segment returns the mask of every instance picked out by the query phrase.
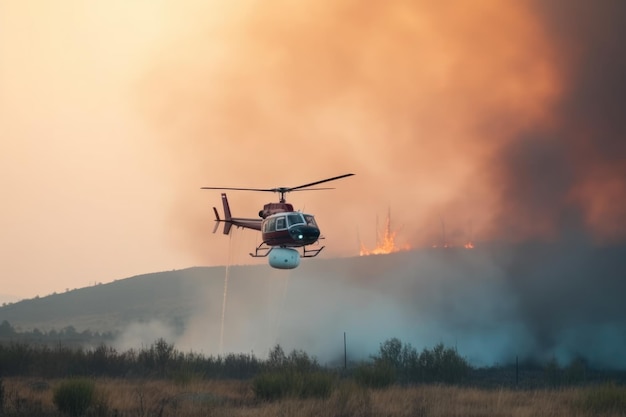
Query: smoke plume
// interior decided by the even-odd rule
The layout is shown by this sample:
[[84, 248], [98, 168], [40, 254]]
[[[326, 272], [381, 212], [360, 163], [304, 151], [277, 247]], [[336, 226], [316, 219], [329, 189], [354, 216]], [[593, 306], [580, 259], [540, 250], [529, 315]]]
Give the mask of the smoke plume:
[[[197, 194], [200, 185], [257, 187], [292, 186], [352, 171], [359, 176], [333, 184], [337, 191], [289, 194], [296, 207], [315, 211], [327, 237], [333, 241], [330, 251], [337, 256], [358, 253], [357, 233], [371, 236], [375, 216], [390, 207], [407, 240], [415, 246], [430, 245], [439, 234], [441, 217], [452, 234], [467, 236], [470, 222], [473, 234], [486, 238], [501, 237], [490, 226], [504, 203], [494, 183], [499, 182], [498, 155], [528, 127], [541, 129], [553, 123], [553, 109], [563, 88], [555, 53], [546, 33], [526, 4], [502, 6], [497, 0], [470, 6], [407, 1], [367, 5], [353, 0], [329, 3], [272, 1], [262, 4], [240, 1], [221, 11], [219, 25], [208, 11], [189, 10], [189, 24], [196, 28], [175, 36], [171, 47], [161, 52], [142, 83], [141, 98], [146, 114], [159, 125], [182, 189], [197, 191], [182, 193], [175, 215], [184, 236], [180, 239], [205, 260], [208, 252], [224, 263], [227, 253], [217, 245], [207, 248], [206, 230], [198, 227], [206, 218], [207, 206], [219, 194]], [[254, 214], [271, 196], [234, 194], [230, 196], [234, 212]]]
[[[327, 239], [327, 255], [344, 256], [358, 253], [357, 235], [366, 236], [376, 215], [391, 207], [402, 236], [414, 247], [425, 247], [440, 239], [441, 223], [458, 246], [470, 236], [479, 243], [507, 241], [506, 250], [495, 250], [476, 258], [472, 283], [462, 269], [431, 260], [385, 271], [394, 275], [392, 289], [380, 275], [379, 282], [363, 282], [351, 273], [333, 280], [314, 281], [320, 317], [312, 323], [329, 324], [343, 301], [332, 297], [334, 284], [354, 297], [341, 313], [353, 318], [354, 327], [375, 301], [386, 306], [375, 310], [414, 324], [387, 329], [390, 337], [410, 333], [413, 341], [441, 334], [487, 337], [504, 348], [512, 345], [532, 356], [555, 354], [574, 355], [577, 347], [600, 362], [624, 346], [626, 312], [618, 296], [624, 293], [623, 243], [626, 232], [626, 120], [622, 114], [626, 104], [626, 58], [622, 52], [624, 4], [618, 1], [445, 2], [401, 1], [370, 3], [348, 0], [327, 3], [274, 1], [259, 3], [240, 0], [225, 6], [187, 6], [189, 28], [172, 36], [141, 84], [141, 107], [159, 128], [182, 191], [173, 213], [177, 239], [203, 263], [226, 263], [229, 245], [206, 228], [210, 202], [219, 201], [218, 194], [198, 194], [199, 186], [269, 187], [292, 186], [351, 171], [358, 176], [335, 183], [336, 190], [288, 195], [295, 206], [315, 213]], [[235, 216], [255, 213], [271, 196], [229, 194]], [[304, 268], [310, 273], [315, 261]]]

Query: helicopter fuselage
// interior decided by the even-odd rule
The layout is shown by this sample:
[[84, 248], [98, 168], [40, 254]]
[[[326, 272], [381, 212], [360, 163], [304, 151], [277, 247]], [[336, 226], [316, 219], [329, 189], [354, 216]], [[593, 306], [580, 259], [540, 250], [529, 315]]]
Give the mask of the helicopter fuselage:
[[261, 226], [262, 238], [263, 242], [269, 246], [292, 247], [301, 247], [315, 243], [319, 238], [320, 232], [313, 215], [293, 211], [273, 214], [263, 219]]

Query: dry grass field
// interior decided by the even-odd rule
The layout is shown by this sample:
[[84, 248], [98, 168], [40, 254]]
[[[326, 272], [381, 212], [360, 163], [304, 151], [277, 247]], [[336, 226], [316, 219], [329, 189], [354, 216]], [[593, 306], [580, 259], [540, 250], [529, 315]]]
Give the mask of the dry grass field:
[[[96, 379], [96, 405], [88, 410], [87, 416], [154, 416], [165, 417], [169, 416], [190, 417], [195, 416], [256, 417], [285, 416], [300, 417], [327, 416], [338, 417], [363, 416], [432, 417], [447, 416], [480, 417], [494, 416], [511, 417], [544, 416], [559, 417], [626, 416], [626, 388], [610, 385], [580, 388], [529, 390], [495, 389], [481, 389], [435, 385], [406, 387], [396, 386], [379, 390], [364, 388], [349, 380], [339, 381], [327, 399], [284, 399], [271, 402], [260, 401], [254, 397], [251, 381], [194, 380], [183, 384], [167, 380]], [[5, 378], [3, 382], [4, 398], [0, 415], [13, 416], [60, 416], [53, 402], [54, 388], [63, 381], [19, 378]]]

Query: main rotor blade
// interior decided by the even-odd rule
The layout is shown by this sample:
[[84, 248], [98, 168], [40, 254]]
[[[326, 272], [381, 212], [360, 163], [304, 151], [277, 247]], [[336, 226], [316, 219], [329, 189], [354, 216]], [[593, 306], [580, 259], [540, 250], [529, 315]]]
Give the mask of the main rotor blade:
[[[304, 191], [304, 189], [310, 187], [323, 183], [336, 180], [350, 176], [355, 175], [350, 173], [318, 181], [294, 187], [282, 187], [262, 189], [258, 188], [248, 188], [226, 187], [201, 187], [201, 189], [224, 190], [254, 191], [267, 192], [275, 192], [283, 194], [293, 191]], [[318, 188], [310, 190], [323, 190], [332, 189], [334, 188]]]
[[201, 187], [201, 189], [223, 190], [231, 190], [250, 191], [271, 192], [276, 192], [276, 190], [274, 189], [268, 189], [248, 188], [243, 188], [223, 187]]
[[291, 189], [288, 191], [309, 191], [326, 190], [332, 190], [336, 188], [330, 187], [322, 187], [324, 188], [319, 188], [301, 189], [297, 189], [293, 190]]
[[346, 174], [326, 179], [306, 184], [294, 187], [288, 188], [284, 192], [289, 192], [295, 190], [301, 189], [313, 186], [319, 184], [327, 182], [336, 180], [350, 176], [351, 176], [355, 175], [352, 173], [348, 173], [350, 174]]
[[336, 188], [326, 187], [322, 188], [300, 189], [286, 189], [288, 188], [281, 189], [277, 188], [269, 189], [243, 188], [223, 187], [201, 187], [201, 189], [218, 190], [227, 190], [250, 191], [270, 192], [274, 192], [281, 193], [279, 192], [299, 191], [304, 191], [327, 190], [335, 189]]

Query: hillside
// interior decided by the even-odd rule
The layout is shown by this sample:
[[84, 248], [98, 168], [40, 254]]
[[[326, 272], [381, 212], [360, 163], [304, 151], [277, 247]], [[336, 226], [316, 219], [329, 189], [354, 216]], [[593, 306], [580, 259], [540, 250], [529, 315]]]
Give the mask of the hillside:
[[150, 343], [160, 336], [170, 339], [182, 348], [200, 351], [265, 352], [278, 341], [287, 348], [303, 349], [322, 358], [339, 357], [343, 351], [343, 332], [347, 333], [348, 349], [353, 355], [366, 355], [376, 350], [382, 341], [395, 336], [421, 349], [440, 342], [455, 346], [476, 365], [512, 361], [515, 357], [545, 360], [555, 356], [564, 363], [580, 355], [599, 365], [626, 367], [626, 360], [621, 353], [626, 346], [626, 304], [622, 302], [626, 287], [626, 246], [598, 248], [583, 244], [545, 244], [529, 243], [521, 245], [481, 247], [477, 249], [430, 249], [356, 258], [304, 260], [298, 270], [280, 271], [264, 266], [234, 266], [228, 269], [226, 305], [223, 312], [225, 267], [202, 267], [142, 275], [109, 283], [17, 303], [0, 308], [0, 322], [6, 320], [18, 329], [61, 329], [71, 324], [76, 330], [121, 331], [120, 345], [126, 347]]
[[[93, 331], [119, 331], [134, 322], [162, 321], [168, 323], [186, 323], [194, 313], [207, 308], [206, 302], [221, 304], [223, 300], [224, 282], [226, 267], [196, 267], [185, 269], [145, 274], [102, 284], [17, 302], [0, 308], [0, 321], [6, 320], [17, 329], [24, 330], [38, 329], [44, 331], [54, 329], [58, 330], [71, 325], [78, 331], [89, 329]], [[367, 259], [350, 258], [342, 260], [318, 259], [314, 261], [305, 261], [297, 271], [277, 271], [264, 265], [250, 266], [233, 266], [229, 268], [229, 283], [231, 297], [259, 292], [264, 283], [271, 286], [271, 281], [297, 277], [302, 270], [308, 278], [313, 271], [326, 276], [367, 264]], [[385, 257], [378, 256], [374, 264], [383, 269], [387, 263]], [[370, 273], [375, 270], [365, 267]], [[307, 265], [312, 262], [316, 265]]]
[[223, 268], [193, 268], [182, 270], [146, 274], [119, 280], [106, 284], [101, 284], [19, 302], [0, 308], [0, 319], [9, 321], [15, 328], [26, 330], [38, 329], [44, 331], [54, 329], [58, 330], [71, 325], [79, 331], [87, 329], [94, 331], [111, 331], [120, 330], [133, 321], [163, 320], [168, 321], [184, 320], [189, 317], [194, 306], [194, 289], [202, 285], [201, 281], [205, 279], [211, 280], [216, 278], [221, 282], [224, 272]]

